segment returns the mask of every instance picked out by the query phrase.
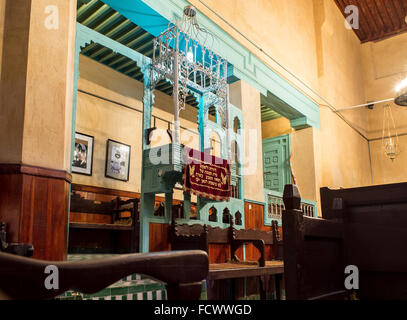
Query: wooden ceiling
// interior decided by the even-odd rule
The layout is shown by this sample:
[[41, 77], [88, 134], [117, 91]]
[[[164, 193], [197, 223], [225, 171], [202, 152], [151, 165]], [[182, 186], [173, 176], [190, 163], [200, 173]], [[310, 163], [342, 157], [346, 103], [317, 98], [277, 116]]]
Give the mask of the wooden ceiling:
[[345, 8], [349, 5], [356, 5], [359, 9], [359, 29], [354, 29], [354, 30], [361, 42], [376, 41], [407, 31], [406, 14], [407, 16], [407, 0], [334, 0], [344, 16], [346, 17], [350, 14], [345, 14]]

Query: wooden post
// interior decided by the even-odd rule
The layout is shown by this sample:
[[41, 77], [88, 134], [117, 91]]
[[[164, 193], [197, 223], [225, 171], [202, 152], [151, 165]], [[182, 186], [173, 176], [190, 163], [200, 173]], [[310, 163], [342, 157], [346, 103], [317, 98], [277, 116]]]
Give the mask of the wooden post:
[[166, 219], [173, 219], [170, 217], [172, 217], [173, 199], [173, 192], [168, 192], [170, 193], [165, 193], [165, 215]]
[[352, 264], [351, 258], [350, 251], [352, 244], [350, 240], [350, 217], [348, 213], [347, 215], [346, 208], [346, 204], [344, 198], [334, 198], [332, 201], [332, 207], [330, 213], [330, 219], [344, 222], [343, 223], [343, 268], [348, 265]]
[[184, 214], [184, 219], [190, 220], [191, 204], [191, 194], [187, 192], [184, 192], [184, 204], [183, 208]]
[[300, 209], [301, 198], [298, 189], [296, 185], [286, 185], [284, 190], [283, 199], [285, 206], [282, 217], [283, 224], [284, 248], [283, 257], [284, 255], [284, 267], [286, 295], [287, 300], [298, 300], [302, 299], [301, 290], [301, 273], [303, 249], [303, 235], [301, 225], [303, 217], [303, 213]]

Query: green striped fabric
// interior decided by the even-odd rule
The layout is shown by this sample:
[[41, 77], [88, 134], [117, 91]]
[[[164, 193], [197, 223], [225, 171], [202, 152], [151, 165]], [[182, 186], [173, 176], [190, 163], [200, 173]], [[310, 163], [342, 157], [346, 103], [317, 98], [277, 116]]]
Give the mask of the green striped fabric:
[[[104, 289], [92, 295], [72, 291], [68, 291], [58, 297], [59, 300], [166, 300], [167, 295], [164, 283], [152, 279], [143, 275], [134, 274], [126, 277]], [[68, 261], [76, 261], [92, 259], [98, 259], [116, 256], [114, 255], [107, 255], [89, 254], [87, 255], [81, 254], [79, 255], [68, 255]]]

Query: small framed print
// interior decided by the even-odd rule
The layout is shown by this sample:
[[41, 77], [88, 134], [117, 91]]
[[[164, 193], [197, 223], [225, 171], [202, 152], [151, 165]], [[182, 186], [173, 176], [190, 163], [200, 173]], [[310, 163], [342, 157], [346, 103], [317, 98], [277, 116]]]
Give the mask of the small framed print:
[[94, 138], [95, 137], [76, 132], [75, 135], [75, 141], [74, 154], [72, 164], [72, 172], [75, 173], [92, 176], [93, 154]]
[[114, 179], [124, 181], [129, 181], [129, 176], [130, 158], [131, 146], [109, 139], [107, 142], [106, 165], [105, 176]]

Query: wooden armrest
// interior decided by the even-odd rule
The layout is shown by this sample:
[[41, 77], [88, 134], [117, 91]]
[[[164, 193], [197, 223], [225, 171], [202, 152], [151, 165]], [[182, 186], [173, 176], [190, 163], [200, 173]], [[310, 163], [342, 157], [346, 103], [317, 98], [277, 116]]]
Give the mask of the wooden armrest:
[[[0, 253], [0, 292], [12, 299], [49, 299], [57, 296], [68, 290], [79, 291], [88, 294], [96, 293], [124, 277], [135, 273], [148, 275], [164, 282], [172, 288], [176, 287], [181, 288], [187, 284], [191, 284], [193, 288], [201, 289], [196, 284], [206, 278], [209, 268], [209, 262], [207, 254], [203, 251], [174, 251], [170, 252], [139, 254], [132, 254], [109, 258], [70, 262], [54, 262], [37, 260], [4, 253]], [[59, 288], [49, 290], [44, 287], [45, 279], [51, 274], [45, 274], [45, 268], [50, 265], [58, 267]], [[171, 290], [179, 295], [179, 291]], [[192, 298], [197, 296], [189, 296]]]

